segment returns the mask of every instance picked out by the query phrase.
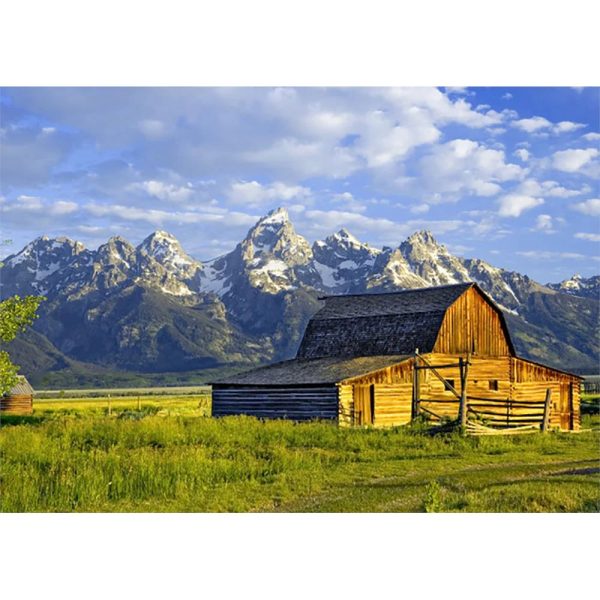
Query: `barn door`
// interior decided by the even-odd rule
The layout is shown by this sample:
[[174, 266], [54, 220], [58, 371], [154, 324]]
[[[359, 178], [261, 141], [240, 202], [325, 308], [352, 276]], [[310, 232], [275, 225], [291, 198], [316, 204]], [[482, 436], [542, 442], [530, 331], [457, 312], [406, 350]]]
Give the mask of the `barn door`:
[[560, 386], [559, 411], [560, 417], [560, 425], [561, 429], [566, 430], [572, 429], [572, 385], [568, 383], [561, 383]]
[[355, 425], [374, 425], [374, 420], [375, 407], [374, 404], [374, 385], [355, 385], [353, 389], [354, 405], [354, 421]]

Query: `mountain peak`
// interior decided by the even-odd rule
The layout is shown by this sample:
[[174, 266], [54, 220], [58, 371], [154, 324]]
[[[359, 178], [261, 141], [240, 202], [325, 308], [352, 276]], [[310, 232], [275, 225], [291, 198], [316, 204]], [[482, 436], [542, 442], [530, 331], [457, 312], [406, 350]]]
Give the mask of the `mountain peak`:
[[428, 230], [419, 230], [411, 235], [406, 241], [412, 244], [419, 243], [430, 245], [434, 245], [438, 246], [440, 245], [435, 238], [432, 233]]
[[330, 237], [333, 239], [338, 240], [350, 245], [360, 246], [364, 245], [343, 226], [341, 229]]
[[257, 225], [280, 224], [282, 225], [289, 222], [289, 214], [286, 208], [282, 207], [278, 207], [270, 211], [263, 217], [258, 221]]

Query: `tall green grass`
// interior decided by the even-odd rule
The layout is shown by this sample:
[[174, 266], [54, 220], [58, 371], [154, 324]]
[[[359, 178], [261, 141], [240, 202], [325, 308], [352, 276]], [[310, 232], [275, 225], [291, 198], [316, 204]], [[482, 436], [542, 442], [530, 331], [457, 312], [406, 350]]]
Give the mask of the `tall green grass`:
[[0, 510], [4, 512], [47, 511], [255, 511], [259, 510], [332, 511], [441, 511], [568, 511], [599, 510], [600, 500], [598, 473], [598, 433], [537, 435], [490, 438], [463, 438], [457, 435], [431, 437], [408, 427], [389, 430], [348, 430], [326, 423], [261, 422], [249, 417], [212, 418], [179, 416], [137, 415], [124, 412], [114, 417], [53, 415], [27, 418], [4, 419], [0, 432]]

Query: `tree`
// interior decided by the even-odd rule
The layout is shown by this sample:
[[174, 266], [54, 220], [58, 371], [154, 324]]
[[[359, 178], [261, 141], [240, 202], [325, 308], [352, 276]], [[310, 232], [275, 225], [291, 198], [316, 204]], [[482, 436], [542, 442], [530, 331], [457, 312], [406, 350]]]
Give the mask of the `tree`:
[[[27, 296], [23, 298], [16, 295], [0, 303], [0, 344], [5, 344], [11, 341], [28, 326], [37, 318], [37, 310], [40, 304], [46, 298], [39, 296]], [[0, 395], [9, 391], [17, 381], [18, 366], [13, 364], [6, 350], [0, 350]]]

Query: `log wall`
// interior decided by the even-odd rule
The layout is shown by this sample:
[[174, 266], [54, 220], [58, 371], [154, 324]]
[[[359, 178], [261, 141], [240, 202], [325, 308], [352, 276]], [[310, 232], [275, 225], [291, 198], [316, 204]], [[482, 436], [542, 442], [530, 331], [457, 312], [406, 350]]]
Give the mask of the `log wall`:
[[297, 420], [327, 419], [338, 420], [338, 395], [336, 386], [312, 386], [284, 387], [224, 386], [214, 385], [212, 392], [212, 416], [238, 415], [243, 414], [261, 418]]
[[0, 412], [7, 414], [12, 414], [25, 415], [33, 413], [33, 400], [31, 395], [13, 395], [9, 396], [0, 396]]
[[487, 301], [475, 288], [471, 288], [459, 297], [447, 311], [432, 352], [441, 353], [456, 353], [463, 354], [476, 352], [480, 356], [509, 356], [510, 348], [506, 333], [503, 327], [499, 311], [492, 307]]

